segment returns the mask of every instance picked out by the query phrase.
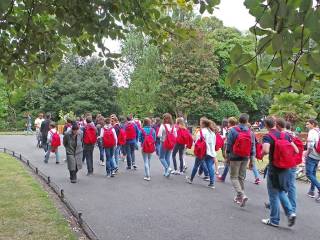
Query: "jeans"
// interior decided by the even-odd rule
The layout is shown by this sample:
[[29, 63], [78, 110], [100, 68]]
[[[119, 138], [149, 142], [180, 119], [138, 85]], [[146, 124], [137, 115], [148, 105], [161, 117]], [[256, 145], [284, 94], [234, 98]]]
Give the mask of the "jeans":
[[84, 149], [83, 152], [83, 160], [86, 160], [87, 167], [88, 173], [93, 173], [93, 149]]
[[153, 154], [149, 153], [146, 153], [142, 152], [142, 156], [143, 156], [144, 163], [145, 177], [150, 177], [150, 165], [151, 155]]
[[118, 168], [118, 165], [120, 156], [121, 146], [119, 145], [115, 147], [114, 150], [114, 155], [113, 160], [115, 161], [113, 161], [115, 168]]
[[200, 160], [197, 158], [196, 157], [195, 162], [192, 171], [191, 176], [191, 180], [192, 182], [196, 174], [199, 167], [200, 166], [203, 164], [207, 167], [210, 179], [210, 184], [214, 184], [214, 178], [215, 174], [213, 165], [214, 161], [214, 158], [208, 155], [203, 159], [205, 160]]
[[204, 161], [203, 160], [200, 164], [198, 172], [199, 175], [203, 175], [201, 174], [204, 173], [204, 176], [207, 177], [209, 176], [209, 172], [207, 167]]
[[255, 179], [259, 179], [260, 177], [259, 171], [258, 170], [256, 166], [256, 161], [253, 161], [253, 164], [252, 169]]
[[271, 223], [276, 224], [278, 225], [280, 221], [280, 202], [285, 212], [286, 216], [290, 216], [293, 212], [292, 206], [286, 193], [287, 192], [274, 188], [273, 189], [272, 182], [270, 175], [268, 175], [267, 178], [267, 186], [269, 198], [270, 206], [270, 219]]
[[306, 166], [305, 164], [306, 171], [306, 175], [311, 182], [311, 186], [310, 191], [312, 191], [313, 192], [315, 188], [317, 188], [319, 193], [320, 193], [320, 183], [317, 179], [317, 177], [316, 175], [319, 162], [319, 160], [314, 159], [308, 156], [306, 160]]
[[131, 144], [127, 144], [125, 145], [125, 149], [127, 156], [127, 167], [130, 168], [131, 168], [132, 164], [134, 167], [135, 163], [135, 153], [134, 155], [135, 147], [135, 143], [129, 143]]
[[104, 162], [102, 161], [104, 161], [104, 156], [105, 152], [104, 154], [104, 148], [102, 144], [98, 144], [99, 151], [100, 161]]
[[230, 165], [229, 167], [229, 163], [225, 163], [224, 166], [224, 170], [221, 176], [221, 179], [224, 180], [225, 180], [227, 175], [229, 171]]
[[157, 139], [155, 144], [156, 154], [158, 156], [160, 156], [160, 141], [161, 140]]
[[172, 155], [174, 167], [174, 170], [177, 171], [177, 164], [176, 159], [176, 155], [179, 151], [180, 168], [179, 167], [180, 172], [184, 172], [183, 171], [184, 162], [183, 157], [185, 146], [184, 144], [175, 144]]
[[105, 153], [106, 157], [106, 170], [108, 177], [114, 169], [113, 156], [114, 151], [114, 147], [110, 148], [104, 148]]
[[289, 183], [288, 196], [290, 203], [291, 203], [293, 212], [296, 213], [296, 169], [295, 167], [290, 169], [289, 178]]
[[164, 170], [164, 176], [166, 176], [170, 175], [169, 171], [170, 167], [170, 163], [172, 152], [172, 150], [167, 150], [163, 148], [163, 143], [161, 143], [160, 146], [160, 161], [163, 166]]
[[[50, 157], [51, 149], [51, 145], [48, 145], [47, 143], [47, 150], [45, 154], [45, 157], [44, 162], [47, 163], [48, 163], [49, 157]], [[58, 164], [60, 159], [59, 156], [59, 152], [57, 147], [55, 153], [56, 157], [56, 161]]]
[[245, 196], [244, 189], [244, 181], [246, 177], [246, 172], [248, 161], [249, 160], [244, 160], [246, 161], [230, 161], [230, 178], [233, 186], [236, 192], [238, 197], [242, 197]]

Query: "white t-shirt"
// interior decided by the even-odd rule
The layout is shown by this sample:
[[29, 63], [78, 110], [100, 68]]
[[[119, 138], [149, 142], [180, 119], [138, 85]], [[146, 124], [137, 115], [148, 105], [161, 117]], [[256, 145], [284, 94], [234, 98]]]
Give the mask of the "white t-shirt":
[[38, 118], [36, 118], [34, 123], [37, 131], [38, 130], [39, 130], [41, 126], [41, 125], [44, 120], [42, 117], [42, 119]]
[[[216, 157], [215, 144], [216, 146], [216, 137], [214, 132], [207, 128], [203, 128], [201, 129], [204, 139], [205, 137], [206, 144], [207, 150], [206, 148], [207, 153], [206, 154], [212, 157]], [[200, 131], [199, 131], [196, 136], [196, 142], [200, 137]]]
[[317, 143], [318, 145], [320, 134], [320, 132], [319, 128], [313, 128], [315, 129], [311, 129], [308, 133], [307, 144], [308, 149], [312, 149], [312, 150], [309, 155], [309, 157], [314, 158], [312, 159], [320, 160], [320, 154], [315, 151], [315, 147]]

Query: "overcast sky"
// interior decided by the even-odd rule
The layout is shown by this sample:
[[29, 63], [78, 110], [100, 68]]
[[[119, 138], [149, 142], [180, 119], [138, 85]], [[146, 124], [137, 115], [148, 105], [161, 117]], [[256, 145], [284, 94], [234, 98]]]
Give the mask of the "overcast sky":
[[[234, 27], [240, 30], [241, 31], [245, 31], [249, 29], [250, 27], [254, 25], [254, 20], [255, 20], [248, 12], [248, 11], [243, 4], [244, 0], [222, 0], [220, 5], [215, 10], [213, 15], [223, 21], [224, 25], [230, 27]], [[112, 41], [111, 39], [107, 39], [105, 42], [106, 46], [112, 51], [110, 52], [120, 52], [120, 42], [118, 41]], [[208, 12], [203, 15], [208, 16]]]

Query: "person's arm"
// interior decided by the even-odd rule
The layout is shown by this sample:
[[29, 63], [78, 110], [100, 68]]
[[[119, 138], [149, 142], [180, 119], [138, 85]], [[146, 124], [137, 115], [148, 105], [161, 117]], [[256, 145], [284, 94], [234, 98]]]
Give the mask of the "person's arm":
[[65, 148], [68, 144], [68, 135], [64, 135], [63, 140], [63, 144]]
[[256, 149], [255, 147], [256, 143], [255, 136], [253, 132], [251, 132], [251, 151], [250, 160], [252, 161], [255, 157], [256, 153]]
[[[316, 131], [310, 130], [308, 134], [307, 142], [307, 146], [306, 155], [307, 156], [311, 153], [316, 143], [317, 138], [318, 137], [314, 135], [314, 132]], [[318, 134], [317, 131], [316, 133]]]
[[226, 153], [230, 154], [232, 151], [232, 147], [234, 143], [235, 136], [235, 132], [234, 128], [232, 128], [229, 133], [227, 138], [226, 149]]
[[100, 132], [100, 136], [98, 137], [103, 138], [104, 132], [104, 128], [102, 127]]
[[161, 138], [163, 133], [164, 128], [163, 124], [161, 124], [158, 132], [158, 136], [157, 137]]
[[142, 130], [141, 129], [141, 134], [139, 136], [139, 142], [142, 143], [143, 143], [144, 139]]
[[112, 128], [112, 131], [116, 142], [116, 146], [117, 146], [118, 140], [116, 132], [114, 128]]

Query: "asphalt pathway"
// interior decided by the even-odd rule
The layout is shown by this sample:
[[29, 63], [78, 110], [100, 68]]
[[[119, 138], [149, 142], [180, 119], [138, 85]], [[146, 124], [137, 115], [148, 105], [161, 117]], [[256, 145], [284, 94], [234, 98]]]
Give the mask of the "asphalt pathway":
[[[196, 177], [193, 185], [185, 184], [185, 176], [173, 176], [169, 178], [163, 177], [161, 164], [155, 154], [151, 162], [151, 170], [152, 178], [150, 182], [144, 181], [143, 161], [140, 152], [136, 151], [138, 170], [125, 170], [125, 163], [121, 162], [119, 173], [115, 178], [105, 178], [105, 168], [98, 164], [98, 148], [94, 152], [94, 176], [86, 176], [86, 166], [78, 173], [78, 184], [70, 184], [66, 162], [56, 166], [54, 156], [50, 157], [48, 165], [43, 163], [44, 151], [35, 147], [35, 136], [0, 136], [0, 147], [6, 147], [22, 154], [61, 187], [65, 190], [65, 194], [77, 209], [83, 212], [83, 216], [101, 240], [122, 240], [126, 239], [135, 240], [181, 240], [211, 239], [228, 240], [232, 239], [241, 240], [253, 239], [262, 240], [274, 240], [278, 239], [303, 240], [320, 239], [320, 205], [306, 196], [309, 185], [302, 183], [298, 183], [298, 215], [296, 225], [292, 228], [287, 228], [287, 220], [282, 212], [280, 228], [274, 228], [262, 224], [261, 219], [268, 216], [268, 211], [263, 208], [267, 197], [265, 182], [258, 186], [253, 184], [252, 174], [248, 170], [248, 179], [246, 183], [246, 190], [249, 200], [245, 208], [241, 208], [233, 202], [234, 193], [229, 180], [224, 183], [216, 183], [216, 189], [212, 190], [207, 187], [207, 183]], [[186, 161], [190, 171], [193, 164], [193, 159], [187, 156]], [[60, 150], [61, 158], [65, 159], [65, 152], [62, 146]]]

